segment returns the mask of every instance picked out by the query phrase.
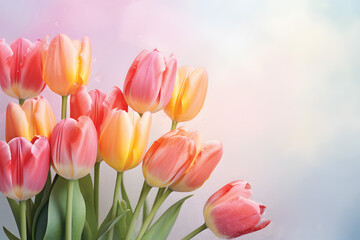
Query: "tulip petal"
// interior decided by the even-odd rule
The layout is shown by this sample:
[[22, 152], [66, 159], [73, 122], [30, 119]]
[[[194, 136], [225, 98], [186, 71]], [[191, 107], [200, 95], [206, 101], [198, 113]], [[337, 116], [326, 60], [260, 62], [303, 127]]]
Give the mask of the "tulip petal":
[[36, 135], [41, 135], [50, 138], [53, 129], [56, 124], [56, 120], [54, 114], [50, 105], [48, 101], [44, 98], [40, 97], [37, 102], [35, 111], [34, 116], [34, 122], [36, 130]]
[[186, 192], [192, 191], [198, 188], [208, 179], [210, 175], [217, 165], [221, 158], [223, 152], [223, 148], [221, 142], [217, 141], [213, 141], [205, 144], [202, 150], [195, 159], [194, 161], [181, 178], [176, 182], [170, 186], [171, 190]]
[[97, 133], [99, 137], [101, 132], [100, 132], [105, 116], [103, 104], [106, 97], [106, 94], [103, 92], [99, 90], [96, 89], [91, 91], [90, 90], [89, 94], [91, 98], [91, 110], [89, 116], [92, 120], [97, 130]]
[[12, 50], [8, 44], [6, 44], [4, 40], [0, 39], [0, 85], [4, 92], [8, 95], [12, 97], [17, 97], [15, 93], [12, 90], [11, 86], [10, 69], [10, 61], [12, 54], [13, 56], [13, 52]]
[[92, 99], [90, 95], [87, 91], [87, 90], [86, 86], [80, 86], [75, 93], [71, 95], [70, 100], [70, 117], [76, 119], [77, 119], [81, 116], [89, 116], [91, 111], [92, 101]]
[[141, 162], [148, 144], [148, 137], [150, 133], [151, 121], [151, 113], [149, 112], [145, 112], [141, 118], [137, 119], [135, 125], [134, 129], [133, 138], [131, 145], [129, 154], [125, 168], [128, 170], [133, 168], [139, 165]]
[[34, 143], [32, 146], [31, 151], [28, 155], [23, 166], [23, 175], [24, 173], [23, 182], [23, 199], [27, 199], [32, 197], [39, 193], [43, 188], [45, 184], [48, 174], [49, 170], [50, 158], [50, 146], [46, 136], [34, 141]]
[[12, 139], [16, 137], [25, 137], [26, 139], [31, 140], [31, 137], [29, 133], [30, 129], [28, 121], [25, 113], [19, 105], [12, 102], [10, 102], [7, 107], [6, 112], [6, 125], [5, 129], [6, 141], [8, 142]]
[[81, 45], [81, 49], [79, 57], [79, 76], [78, 83], [82, 85], [82, 84], [86, 85], [90, 77], [91, 70], [92, 64], [92, 51], [91, 44], [89, 38], [85, 36], [82, 40]]
[[128, 106], [126, 102], [125, 98], [122, 92], [118, 87], [114, 86], [110, 92], [110, 93], [107, 94], [105, 99], [103, 103], [104, 109], [104, 115], [107, 116], [112, 109], [116, 108], [117, 110], [121, 110], [128, 111]]
[[13, 193], [12, 189], [11, 166], [11, 154], [9, 146], [6, 142], [0, 141], [0, 191], [3, 193], [8, 197], [12, 198], [13, 199], [17, 199], [16, 195]]

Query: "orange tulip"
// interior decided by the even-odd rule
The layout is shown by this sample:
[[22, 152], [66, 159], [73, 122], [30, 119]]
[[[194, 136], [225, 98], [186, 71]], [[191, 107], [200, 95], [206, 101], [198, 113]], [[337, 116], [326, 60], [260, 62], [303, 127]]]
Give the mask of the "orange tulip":
[[3, 90], [8, 95], [20, 99], [26, 99], [34, 97], [40, 94], [46, 85], [43, 79], [42, 74], [41, 42], [41, 40], [38, 40], [33, 43], [26, 39], [22, 38], [18, 38], [9, 45], [5, 43], [5, 40], [0, 39], [0, 84]]
[[[42, 55], [43, 61], [43, 75], [46, 83], [52, 91], [62, 96], [68, 96], [72, 90], [82, 85], [86, 85], [90, 76], [92, 61], [92, 53], [90, 41], [87, 37], [84, 37], [81, 42], [77, 40], [72, 41], [69, 37], [63, 34], [57, 34], [51, 41], [47, 49], [44, 44]], [[44, 41], [45, 44], [46, 39]]]
[[150, 132], [151, 122], [151, 116], [150, 112], [145, 112], [141, 118], [138, 113], [131, 110], [129, 112], [113, 109], [109, 114], [105, 122], [100, 136], [99, 145], [101, 154], [105, 162], [114, 169], [120, 173], [138, 166], [141, 162], [147, 146]]
[[143, 172], [146, 182], [150, 185], [156, 187], [163, 187], [170, 186], [171, 189], [177, 191], [191, 191], [196, 189], [202, 185], [207, 179], [218, 163], [222, 155], [222, 144], [219, 142], [208, 142], [203, 146], [200, 134], [197, 132], [188, 132], [181, 128], [180, 128], [166, 134], [154, 142], [144, 157], [143, 166]]
[[195, 69], [191, 67], [183, 66], [178, 68], [178, 72], [173, 92], [170, 100], [168, 104], [164, 109], [165, 113], [173, 120], [177, 122], [181, 122], [188, 121], [194, 118], [200, 111], [204, 104], [207, 92], [208, 84], [208, 76], [207, 72], [205, 68], [197, 68]]
[[48, 101], [44, 98], [40, 96], [36, 98], [26, 100], [22, 106], [12, 102], [8, 104], [6, 112], [6, 122], [5, 133], [7, 142], [16, 137], [23, 137], [30, 140], [36, 135], [41, 135], [49, 138], [51, 134], [52, 130], [56, 123], [55, 117], [51, 107]]

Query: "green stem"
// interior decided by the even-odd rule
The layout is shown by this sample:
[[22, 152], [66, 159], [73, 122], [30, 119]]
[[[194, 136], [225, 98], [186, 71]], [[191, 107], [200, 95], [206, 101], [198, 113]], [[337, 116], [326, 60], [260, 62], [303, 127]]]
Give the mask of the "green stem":
[[27, 234], [26, 217], [26, 201], [20, 201], [20, 218], [21, 234], [21, 240], [26, 240], [27, 238]]
[[164, 192], [166, 188], [167, 187], [162, 187], [164, 188], [159, 188], [153, 204], [153, 208], [157, 200], [161, 197]]
[[31, 199], [31, 198], [27, 200], [26, 201], [26, 207], [27, 221], [29, 232], [30, 236], [31, 235], [32, 225], [33, 216], [32, 211], [33, 207], [33, 203]]
[[[114, 192], [113, 201], [113, 203], [111, 211], [111, 220], [114, 220], [116, 216], [117, 210], [117, 205], [119, 198], [119, 192], [122, 179], [123, 175], [123, 173], [121, 172], [117, 172], [117, 176], [116, 181]], [[108, 239], [111, 240], [113, 239], [114, 229], [115, 228], [111, 228], [109, 231]]]
[[178, 122], [173, 120], [172, 122], [171, 131], [175, 130], [177, 126]]
[[98, 228], [99, 209], [99, 185], [100, 167], [100, 163], [102, 162], [97, 162], [95, 163], [94, 172], [94, 201], [95, 213], [97, 225]]
[[143, 236], [150, 225], [156, 213], [162, 204], [170, 194], [172, 191], [171, 189], [167, 189], [164, 193], [155, 203], [149, 214], [145, 220], [141, 228], [137, 237], [136, 236], [136, 240], [140, 240]]
[[141, 209], [144, 204], [145, 201], [148, 194], [151, 189], [151, 185], [150, 187], [144, 180], [144, 182], [140, 196], [137, 204], [135, 209], [129, 226], [127, 232], [125, 240], [129, 240], [132, 239], [132, 236], [135, 229], [137, 219], [139, 215]]
[[21, 104], [22, 106], [25, 101], [25, 99], [18, 99], [20, 107], [21, 106]]
[[68, 96], [62, 96], [62, 106], [61, 115], [61, 119], [65, 119], [66, 118], [67, 110], [67, 100]]
[[192, 238], [204, 230], [208, 228], [207, 227], [205, 223], [193, 231], [183, 238], [180, 240], [188, 240]]
[[72, 238], [72, 210], [73, 196], [73, 192], [74, 184], [76, 180], [70, 180], [68, 181], [67, 196], [67, 206], [66, 219], [66, 223], [65, 234], [66, 240], [71, 240]]

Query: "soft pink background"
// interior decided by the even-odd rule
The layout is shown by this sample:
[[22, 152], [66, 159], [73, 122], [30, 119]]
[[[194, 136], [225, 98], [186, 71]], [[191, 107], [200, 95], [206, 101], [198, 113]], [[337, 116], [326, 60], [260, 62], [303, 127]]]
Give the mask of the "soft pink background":
[[[189, 129], [198, 129], [203, 135], [205, 140], [220, 139], [224, 142], [224, 156], [218, 167], [203, 187], [195, 192], [194, 196], [186, 202], [169, 239], [179, 239], [203, 223], [202, 206], [212, 193], [230, 181], [237, 179], [245, 179], [251, 182], [254, 190], [254, 199], [268, 206], [267, 214], [273, 221], [265, 230], [248, 235], [242, 239], [291, 240], [315, 239], [322, 240], [357, 239], [360, 235], [359, 225], [360, 177], [360, 86], [359, 82], [360, 50], [360, 22], [358, 1], [311, 0], [193, 1], [103, 1], [85, 0], [45, 1], [4, 1], [0, 1], [0, 37], [9, 42], [20, 36], [33, 40], [62, 32], [75, 39], [87, 35], [91, 40], [93, 48], [93, 69], [89, 89], [100, 88], [107, 92], [115, 85], [122, 87], [127, 70], [135, 57], [141, 50], [157, 48], [166, 54], [176, 53], [179, 65], [205, 66], [209, 73], [209, 86], [208, 95], [204, 108], [197, 118], [185, 124]], [[101, 219], [110, 207], [116, 173], [103, 162], [101, 184]], [[140, 167], [125, 173], [125, 180], [131, 199], [135, 205], [143, 180]], [[153, 116], [152, 141], [170, 129], [171, 122], [162, 111]], [[16, 233], [15, 224], [5, 198], [0, 195], [0, 223]], [[0, 92], [0, 137], [4, 140], [5, 109], [8, 102], [14, 100]], [[46, 89], [43, 94], [50, 100], [58, 119], [60, 118], [60, 98]], [[194, 239], [217, 239], [210, 231], [206, 230]], [[174, 193], [164, 206], [168, 206], [185, 194]], [[0, 239], [6, 238], [1, 231]]]

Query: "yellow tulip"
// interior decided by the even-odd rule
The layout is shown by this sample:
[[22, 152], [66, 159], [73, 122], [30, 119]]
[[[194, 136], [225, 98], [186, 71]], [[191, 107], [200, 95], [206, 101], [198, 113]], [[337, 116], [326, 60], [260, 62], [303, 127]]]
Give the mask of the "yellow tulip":
[[173, 121], [180, 122], [188, 121], [194, 118], [200, 111], [204, 104], [207, 92], [208, 84], [208, 76], [207, 72], [205, 68], [194, 68], [185, 66], [181, 66], [178, 70], [174, 88], [170, 101], [164, 110], [165, 112]]
[[56, 123], [56, 119], [49, 103], [46, 99], [40, 96], [36, 98], [26, 100], [22, 106], [12, 102], [8, 104], [6, 112], [6, 124], [5, 133], [7, 142], [16, 137], [23, 137], [31, 141], [35, 135], [41, 135], [49, 138], [54, 127]]
[[103, 126], [99, 142], [100, 151], [104, 161], [112, 168], [119, 172], [123, 172], [139, 165], [143, 158], [148, 142], [151, 124], [151, 112], [145, 112], [141, 118], [138, 113], [131, 110], [128, 111], [113, 109], [109, 114]]
[[68, 96], [73, 88], [77, 88], [79, 86], [87, 84], [90, 75], [92, 62], [92, 53], [90, 41], [86, 36], [81, 41], [77, 40], [72, 41], [69, 37], [63, 34], [59, 34], [53, 38], [47, 48], [46, 39], [44, 40], [42, 52], [43, 64], [43, 76], [46, 83], [52, 91], [62, 96]]

